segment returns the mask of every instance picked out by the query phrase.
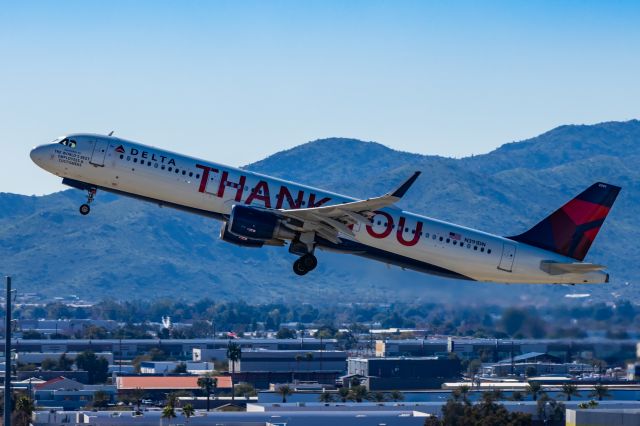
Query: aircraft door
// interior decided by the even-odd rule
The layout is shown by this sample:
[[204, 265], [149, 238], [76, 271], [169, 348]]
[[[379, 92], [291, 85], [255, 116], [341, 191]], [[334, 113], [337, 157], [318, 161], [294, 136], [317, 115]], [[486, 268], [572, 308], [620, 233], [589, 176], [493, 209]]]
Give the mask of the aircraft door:
[[502, 256], [499, 264], [498, 269], [500, 269], [508, 272], [512, 272], [513, 265], [515, 257], [516, 251], [516, 245], [508, 243], [504, 243], [503, 246]]
[[94, 147], [91, 158], [90, 163], [97, 166], [104, 166], [104, 162], [108, 146], [108, 142], [101, 140], [96, 140], [94, 143]]

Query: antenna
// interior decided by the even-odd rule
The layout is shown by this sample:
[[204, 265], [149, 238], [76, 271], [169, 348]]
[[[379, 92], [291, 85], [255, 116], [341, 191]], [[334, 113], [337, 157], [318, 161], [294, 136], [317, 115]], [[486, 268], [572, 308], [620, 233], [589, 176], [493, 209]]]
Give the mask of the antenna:
[[114, 133], [113, 129], [108, 135], [108, 136], [112, 136]]

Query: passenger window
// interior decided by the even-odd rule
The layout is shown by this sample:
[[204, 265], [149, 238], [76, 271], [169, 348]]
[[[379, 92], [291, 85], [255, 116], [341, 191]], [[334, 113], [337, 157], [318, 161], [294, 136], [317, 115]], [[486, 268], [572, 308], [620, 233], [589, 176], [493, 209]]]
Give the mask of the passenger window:
[[127, 161], [130, 161], [131, 159], [131, 157], [129, 156], [127, 156]]
[[481, 250], [479, 251], [484, 252], [485, 248], [484, 250], [484, 247], [481, 247]]
[[189, 177], [192, 177], [193, 176], [193, 172], [189, 172]]
[[491, 249], [488, 249], [487, 252], [489, 254], [491, 254]]
[[456, 244], [457, 246], [457, 242], [455, 239], [453, 242], [454, 247]]
[[158, 163], [154, 163], [154, 168], [158, 168]]
[[473, 247], [474, 251], [477, 251], [477, 248], [479, 247], [475, 246]]
[[119, 158], [122, 159], [124, 158], [124, 155], [122, 154], [120, 154]]
[[168, 167], [168, 171], [171, 172], [173, 168], [172, 167]]
[[436, 239], [436, 235], [434, 234], [433, 233], [432, 239], [435, 240]]
[[446, 243], [450, 243], [450, 239], [448, 237], [446, 240]]
[[182, 175], [186, 175], [186, 171], [184, 170], [182, 170]]
[[196, 174], [196, 179], [199, 179], [200, 177], [200, 175], [198, 174]]
[[441, 237], [443, 236], [439, 237], [439, 241], [443, 242], [441, 241], [443, 241], [443, 237]]
[[134, 163], [137, 163], [137, 158], [133, 157], [135, 158], [133, 159]]
[[152, 164], [150, 161], [147, 161], [147, 165], [150, 167]]
[[179, 169], [176, 168], [175, 171], [176, 175], [177, 174], [179, 173]]
[[74, 140], [69, 140], [68, 145], [71, 148], [76, 148], [76, 141]]

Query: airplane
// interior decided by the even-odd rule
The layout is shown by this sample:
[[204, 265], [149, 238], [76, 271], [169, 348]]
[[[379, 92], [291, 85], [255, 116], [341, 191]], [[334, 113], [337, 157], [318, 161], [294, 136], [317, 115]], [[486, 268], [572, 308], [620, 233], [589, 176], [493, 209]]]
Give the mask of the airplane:
[[610, 281], [604, 266], [583, 261], [621, 188], [598, 181], [527, 231], [515, 236], [499, 236], [404, 211], [396, 206], [420, 175], [418, 170], [396, 189], [381, 196], [365, 199], [358, 199], [241, 169], [182, 155], [109, 135], [78, 133], [58, 138], [51, 143], [35, 147], [30, 153], [31, 159], [41, 168], [61, 178], [63, 184], [85, 191], [88, 197], [78, 210], [87, 216], [98, 189], [202, 215], [222, 221], [220, 237], [223, 241], [244, 247], [288, 246], [288, 251], [297, 256], [292, 268], [296, 275], [305, 275], [317, 267], [316, 249], [347, 253], [430, 274], [458, 279], [502, 283], [559, 284], [606, 283]]

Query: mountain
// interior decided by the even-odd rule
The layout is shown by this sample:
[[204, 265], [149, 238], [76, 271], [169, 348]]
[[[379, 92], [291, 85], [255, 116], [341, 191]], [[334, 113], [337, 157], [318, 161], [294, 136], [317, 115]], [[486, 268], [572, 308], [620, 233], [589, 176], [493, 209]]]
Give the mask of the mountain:
[[100, 192], [89, 216], [83, 217], [76, 212], [85, 195], [74, 189], [40, 197], [0, 193], [0, 272], [11, 275], [21, 292], [35, 292], [47, 297], [72, 294], [93, 298], [111, 297], [123, 299], [169, 297], [245, 300], [250, 303], [271, 301], [332, 302], [382, 302], [418, 300], [463, 303], [515, 303], [569, 303], [564, 294], [591, 292], [592, 299], [609, 300], [618, 297], [635, 297], [629, 283], [640, 273], [637, 220], [640, 180], [640, 121], [562, 126], [531, 139], [506, 144], [487, 154], [458, 159], [399, 152], [377, 143], [339, 138], [317, 140], [271, 156], [245, 168], [358, 197], [379, 195], [395, 187], [416, 169], [424, 172], [400, 204], [407, 210], [509, 236], [527, 229], [592, 183], [601, 180], [624, 187], [586, 260], [607, 265], [613, 279], [610, 285], [586, 287], [482, 284], [443, 279], [400, 269], [352, 256], [319, 252], [320, 267], [303, 278], [291, 272], [293, 257], [283, 248], [244, 249], [218, 241], [219, 222]]

